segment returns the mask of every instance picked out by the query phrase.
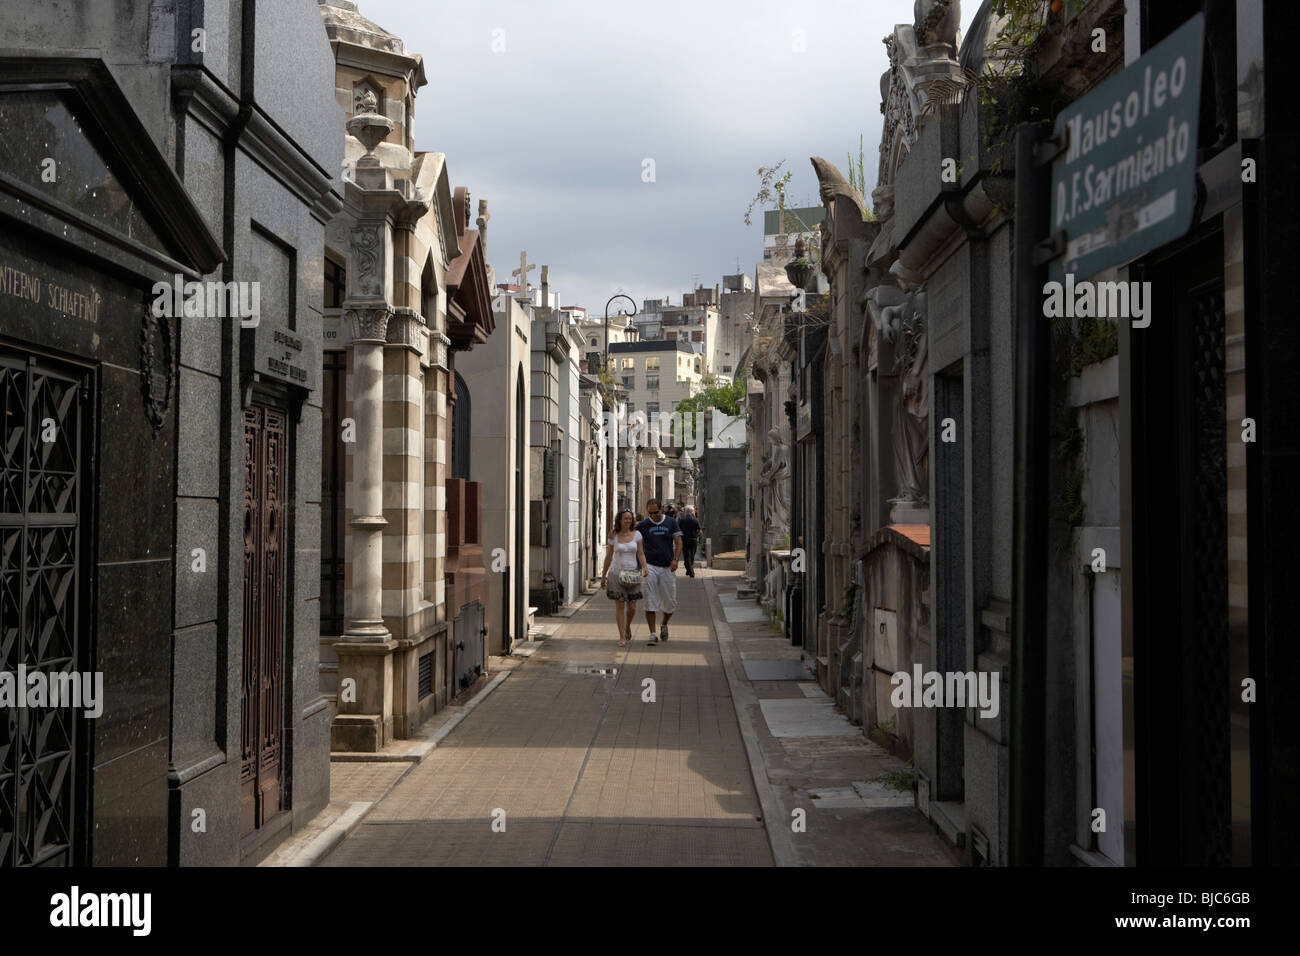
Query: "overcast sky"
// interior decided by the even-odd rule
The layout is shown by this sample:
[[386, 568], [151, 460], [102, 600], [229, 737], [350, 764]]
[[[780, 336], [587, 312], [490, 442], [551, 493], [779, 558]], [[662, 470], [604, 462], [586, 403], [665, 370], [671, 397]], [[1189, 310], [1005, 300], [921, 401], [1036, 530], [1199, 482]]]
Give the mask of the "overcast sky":
[[[358, 0], [359, 11], [423, 56], [428, 83], [416, 97], [415, 148], [446, 153], [451, 183], [489, 201], [488, 259], [506, 283], [525, 248], [531, 262], [549, 264], [551, 283], [565, 301], [602, 314], [607, 298], [621, 290], [636, 299], [670, 297], [675, 304], [696, 280], [710, 286], [737, 269], [751, 274], [762, 250], [762, 217], [745, 227], [744, 211], [758, 188], [757, 168], [784, 159], [794, 175], [787, 194], [792, 205], [818, 205], [817, 184], [808, 157], [821, 154], [846, 172], [846, 155], [864, 138], [868, 189], [875, 184], [881, 128], [879, 77], [888, 67], [883, 38], [896, 22], [912, 22], [912, 0], [803, 0], [799, 3], [762, 0], [661, 0], [655, 4], [558, 0], [479, 0], [473, 3], [431, 3], [426, 0]], [[644, 160], [654, 160], [655, 182], [642, 182]], [[963, 7], [963, 30], [979, 5], [970, 0]]]

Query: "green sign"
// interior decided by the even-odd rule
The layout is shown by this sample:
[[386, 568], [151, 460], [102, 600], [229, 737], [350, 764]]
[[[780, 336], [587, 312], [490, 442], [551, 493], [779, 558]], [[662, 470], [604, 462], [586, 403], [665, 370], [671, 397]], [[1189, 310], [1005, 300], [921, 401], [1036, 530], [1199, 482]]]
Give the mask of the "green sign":
[[1056, 119], [1055, 134], [1068, 136], [1068, 144], [1052, 165], [1051, 229], [1065, 234], [1065, 252], [1051, 262], [1051, 278], [1060, 281], [1067, 272], [1082, 278], [1129, 261], [1185, 234], [1191, 225], [1196, 192], [1195, 180], [1204, 26], [1204, 16], [1199, 13], [1131, 65], [1062, 111]]

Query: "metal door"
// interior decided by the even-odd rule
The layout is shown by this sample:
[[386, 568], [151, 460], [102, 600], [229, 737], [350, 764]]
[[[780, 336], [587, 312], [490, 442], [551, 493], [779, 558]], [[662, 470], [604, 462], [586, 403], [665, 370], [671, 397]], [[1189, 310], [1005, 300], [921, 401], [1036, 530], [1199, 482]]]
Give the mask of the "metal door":
[[279, 409], [255, 404], [244, 410], [245, 453], [242, 696], [241, 831], [244, 835], [263, 825], [282, 808], [281, 763], [283, 744], [284, 685], [283, 678], [284, 638], [284, 527], [286, 414]]
[[477, 600], [463, 606], [453, 624], [454, 653], [453, 668], [457, 692], [470, 686], [483, 674], [485, 662], [484, 634], [486, 630], [484, 624], [485, 612], [482, 604]]
[[[84, 550], [92, 481], [90, 477], [93, 433], [91, 372], [0, 347], [0, 618], [0, 672], [17, 676], [20, 665], [29, 673], [79, 672], [87, 669], [89, 616], [84, 596], [88, 581]], [[88, 834], [84, 825], [86, 764], [83, 707], [0, 707], [0, 866], [76, 865], [85, 861]]]

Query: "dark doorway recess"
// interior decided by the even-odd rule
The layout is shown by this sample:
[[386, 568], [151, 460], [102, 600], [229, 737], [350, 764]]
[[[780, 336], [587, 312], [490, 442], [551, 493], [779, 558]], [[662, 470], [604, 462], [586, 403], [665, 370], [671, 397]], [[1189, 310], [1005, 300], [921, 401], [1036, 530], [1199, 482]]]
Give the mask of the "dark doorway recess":
[[1139, 865], [1226, 866], [1232, 862], [1232, 783], [1229, 701], [1227, 434], [1225, 375], [1224, 250], [1221, 221], [1216, 220], [1185, 242], [1132, 268], [1133, 279], [1151, 282], [1153, 320], [1150, 327], [1130, 332], [1131, 375], [1132, 549], [1133, 722], [1136, 795], [1136, 861]]

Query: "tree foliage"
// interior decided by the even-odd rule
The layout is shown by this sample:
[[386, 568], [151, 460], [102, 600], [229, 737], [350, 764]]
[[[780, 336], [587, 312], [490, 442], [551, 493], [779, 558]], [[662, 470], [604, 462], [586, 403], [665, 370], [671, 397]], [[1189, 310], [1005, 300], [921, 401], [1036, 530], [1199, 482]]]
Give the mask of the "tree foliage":
[[706, 380], [704, 389], [694, 395], [677, 403], [677, 411], [682, 413], [703, 411], [709, 407], [714, 407], [728, 416], [738, 416], [740, 412], [740, 404], [746, 396], [746, 377], [743, 370], [738, 370], [734, 381], [724, 381], [719, 383], [714, 380]]

